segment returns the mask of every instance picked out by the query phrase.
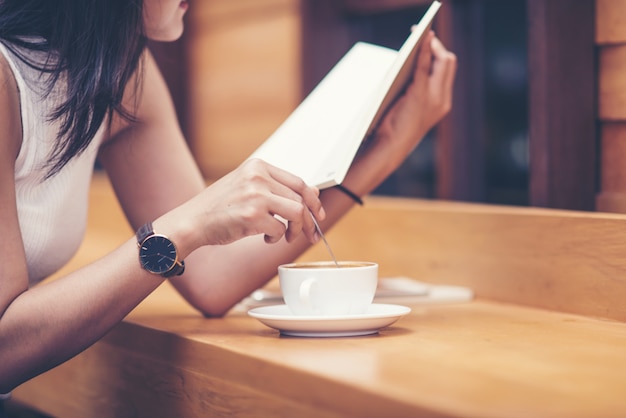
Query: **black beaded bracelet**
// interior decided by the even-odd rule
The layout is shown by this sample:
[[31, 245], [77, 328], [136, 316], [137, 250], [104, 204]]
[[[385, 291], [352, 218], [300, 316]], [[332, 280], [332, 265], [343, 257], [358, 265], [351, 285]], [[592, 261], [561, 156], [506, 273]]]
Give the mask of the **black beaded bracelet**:
[[353, 200], [358, 204], [362, 206], [363, 202], [361, 198], [353, 192], [344, 186], [340, 184], [335, 185], [337, 186], [333, 186], [345, 194]]

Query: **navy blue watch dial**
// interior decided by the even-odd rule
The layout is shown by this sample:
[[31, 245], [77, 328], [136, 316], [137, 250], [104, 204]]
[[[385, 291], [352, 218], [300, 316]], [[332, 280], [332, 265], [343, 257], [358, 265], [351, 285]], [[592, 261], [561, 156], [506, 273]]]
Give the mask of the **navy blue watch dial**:
[[144, 240], [139, 249], [139, 257], [142, 267], [147, 270], [154, 273], [161, 274], [168, 272], [173, 268], [177, 260], [177, 252], [173, 242], [164, 236], [156, 234], [150, 236]]

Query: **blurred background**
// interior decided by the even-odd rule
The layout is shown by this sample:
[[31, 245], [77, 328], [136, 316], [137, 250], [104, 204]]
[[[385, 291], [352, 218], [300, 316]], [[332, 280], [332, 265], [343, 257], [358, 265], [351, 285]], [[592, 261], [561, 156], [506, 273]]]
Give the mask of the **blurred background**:
[[[436, 33], [458, 57], [459, 65], [453, 112], [426, 137], [402, 167], [377, 190], [375, 194], [513, 205], [595, 210], [597, 194], [600, 190], [596, 114], [597, 92], [595, 26], [595, 0], [445, 0], [433, 28]], [[206, 178], [210, 181], [233, 169], [270, 135], [345, 52], [358, 40], [398, 49], [432, 1], [428, 0], [207, 0], [192, 3], [187, 18], [184, 38], [173, 44], [150, 44], [172, 91], [182, 128]]]

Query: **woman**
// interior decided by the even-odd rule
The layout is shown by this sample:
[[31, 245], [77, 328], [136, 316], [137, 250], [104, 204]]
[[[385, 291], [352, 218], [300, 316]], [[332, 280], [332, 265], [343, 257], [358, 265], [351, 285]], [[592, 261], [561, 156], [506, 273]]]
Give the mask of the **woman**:
[[[257, 160], [250, 160], [207, 188], [177, 125], [169, 94], [152, 57], [144, 48], [146, 39], [171, 42], [181, 35], [188, 2], [177, 0], [0, 0], [0, 237], [0, 393], [6, 393], [28, 379], [59, 364], [96, 342], [167, 278], [194, 307], [207, 316], [219, 316], [275, 275], [277, 265], [292, 260], [318, 239], [311, 214], [327, 229], [354, 205], [354, 200], [337, 188], [320, 193], [295, 176]], [[357, 157], [343, 185], [358, 196], [366, 195], [393, 172], [426, 134], [450, 109], [456, 58], [431, 34], [421, 51], [413, 83], [388, 114], [369, 145]], [[80, 243], [85, 224], [88, 184], [96, 156], [105, 169], [131, 225], [138, 231], [115, 251], [85, 267], [57, 280], [36, 285], [70, 258]], [[275, 214], [286, 220], [286, 225], [276, 219]]]

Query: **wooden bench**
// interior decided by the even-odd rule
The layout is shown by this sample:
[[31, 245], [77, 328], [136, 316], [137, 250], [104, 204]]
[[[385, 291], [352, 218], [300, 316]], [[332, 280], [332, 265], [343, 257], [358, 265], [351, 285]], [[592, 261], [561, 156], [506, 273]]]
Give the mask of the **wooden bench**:
[[[442, 284], [456, 284], [471, 287], [477, 296], [494, 300], [592, 316], [626, 320], [626, 236], [626, 215], [533, 208], [512, 207], [441, 201], [378, 197], [368, 197], [365, 207], [353, 209], [328, 235], [337, 256], [344, 259], [365, 259], [379, 262], [381, 276], [409, 275], [418, 280]], [[56, 277], [107, 253], [133, 235], [104, 175], [95, 175], [91, 192], [89, 226], [83, 245], [76, 256]], [[320, 244], [306, 252], [301, 259], [326, 259], [325, 248]]]

